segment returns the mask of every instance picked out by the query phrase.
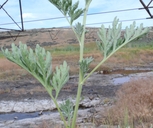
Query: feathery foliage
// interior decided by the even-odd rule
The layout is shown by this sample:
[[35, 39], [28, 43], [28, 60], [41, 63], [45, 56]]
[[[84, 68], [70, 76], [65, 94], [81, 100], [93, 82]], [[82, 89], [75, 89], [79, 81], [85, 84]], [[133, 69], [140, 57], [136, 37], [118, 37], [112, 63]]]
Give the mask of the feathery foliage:
[[[37, 79], [38, 79], [45, 88], [51, 97], [55, 104], [60, 114], [61, 118], [64, 123], [64, 126], [67, 128], [72, 127], [70, 128], [75, 128], [80, 99], [83, 85], [93, 72], [98, 68], [117, 51], [125, 45], [135, 39], [139, 38], [144, 34], [148, 32], [148, 28], [143, 28], [143, 24], [136, 28], [135, 22], [128, 28], [127, 26], [125, 31], [124, 36], [121, 36], [122, 25], [116, 17], [114, 20], [111, 28], [105, 29], [103, 24], [99, 30], [98, 35], [100, 40], [97, 40], [97, 45], [99, 49], [104, 55], [101, 62], [89, 73], [85, 76], [89, 68], [90, 63], [94, 60], [92, 57], [83, 58], [84, 48], [84, 44], [86, 29], [85, 30], [86, 24], [86, 19], [89, 6], [92, 0], [85, 0], [85, 8], [83, 9], [78, 8], [79, 4], [79, 0], [73, 4], [71, 0], [49, 0], [65, 17], [69, 23], [77, 38], [80, 44], [80, 56], [79, 65], [80, 63], [79, 72], [79, 76], [78, 89], [76, 98], [75, 107], [74, 111], [72, 111], [72, 105], [70, 101], [66, 101], [64, 105], [60, 108], [57, 102], [57, 98], [62, 88], [69, 78], [69, 68], [64, 60], [63, 64], [56, 68], [56, 72], [52, 73], [51, 62], [52, 61], [50, 53], [45, 51], [45, 49], [37, 45], [35, 49], [27, 48], [27, 45], [20, 43], [18, 47], [12, 44], [12, 51], [2, 49], [3, 54], [11, 61], [17, 64], [28, 71], [30, 73]], [[83, 23], [77, 23], [76, 26], [73, 26], [73, 22], [81, 16], [83, 14]], [[64, 116], [68, 117], [69, 123], [66, 122]], [[52, 94], [53, 89], [56, 92], [55, 97]], [[72, 118], [72, 124], [70, 122]]]
[[74, 106], [73, 101], [72, 103], [70, 99], [67, 99], [65, 102], [60, 105], [60, 108], [64, 116], [68, 121], [69, 128], [71, 123], [71, 122], [73, 115], [74, 111], [73, 106]]
[[56, 66], [56, 71], [53, 75], [52, 80], [52, 82], [51, 82], [54, 89], [55, 89], [56, 93], [55, 99], [57, 99], [59, 93], [63, 86], [69, 79], [69, 67], [67, 65], [66, 61], [64, 61], [62, 66], [61, 64], [59, 68], [57, 67]]
[[80, 41], [81, 41], [81, 37], [83, 32], [83, 25], [80, 25], [82, 24], [78, 22], [75, 26], [75, 31], [78, 36]]
[[136, 39], [141, 36], [145, 34], [146, 32], [147, 34], [148, 28], [143, 28], [143, 24], [139, 25], [141, 26], [136, 28], [135, 23], [134, 21], [132, 25], [131, 24], [129, 28], [127, 27], [126, 26], [125, 32], [121, 38], [122, 25], [123, 24], [119, 23], [119, 19], [115, 18], [112, 25], [112, 28], [110, 28], [110, 25], [108, 29], [105, 28], [103, 24], [99, 30], [98, 35], [100, 39], [100, 41], [97, 41], [97, 45], [100, 51], [103, 53], [105, 59], [107, 57], [112, 53], [116, 51], [121, 47], [124, 45], [125, 45], [135, 39]]
[[79, 1], [75, 2], [77, 3], [72, 4], [72, 0], [48, 0], [61, 11], [63, 15], [67, 17], [67, 18], [70, 17], [70, 21], [69, 21], [72, 25], [73, 21], [75, 21], [77, 19], [83, 14], [84, 10], [85, 9], [78, 9], [79, 3]]
[[80, 63], [80, 67], [82, 75], [83, 77], [85, 74], [85, 72], [86, 74], [89, 69], [90, 62], [91, 63], [94, 59], [91, 57], [86, 57], [88, 58], [84, 58]]
[[57, 98], [59, 93], [61, 89], [68, 80], [69, 78], [69, 67], [68, 67], [66, 62], [64, 60], [63, 65], [60, 65], [60, 68], [56, 67], [56, 72], [54, 73], [52, 73], [52, 68], [51, 61], [52, 61], [51, 57], [50, 52], [46, 52], [44, 48], [43, 48], [38, 45], [36, 46], [35, 50], [30, 49], [32, 48], [27, 48], [27, 45], [20, 42], [18, 48], [13, 42], [12, 47], [12, 51], [8, 51], [8, 49], [5, 49], [5, 51], [2, 47], [2, 51], [5, 57], [11, 61], [17, 64], [26, 70], [30, 73], [46, 88], [48, 92], [52, 93], [52, 90], [55, 90], [56, 92], [55, 100]]

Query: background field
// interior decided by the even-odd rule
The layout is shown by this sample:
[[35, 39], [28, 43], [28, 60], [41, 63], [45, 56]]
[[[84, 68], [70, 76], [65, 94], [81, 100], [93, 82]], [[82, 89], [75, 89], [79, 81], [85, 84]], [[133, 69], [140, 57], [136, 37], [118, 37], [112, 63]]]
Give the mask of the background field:
[[[35, 48], [36, 44], [38, 44], [43, 47], [51, 53], [52, 57], [52, 65], [53, 69], [60, 64], [61, 64], [65, 59], [70, 67], [70, 75], [78, 74], [79, 64], [78, 66], [79, 54], [79, 45], [74, 35], [70, 29], [58, 29], [54, 28], [52, 29], [48, 29], [30, 30], [19, 34], [17, 38], [18, 32], [0, 32], [0, 47], [2, 47], [10, 49], [12, 41], [17, 44], [21, 41], [27, 44], [30, 48]], [[103, 65], [96, 71], [101, 72], [102, 71], [106, 73], [111, 73], [114, 69], [135, 68], [148, 67], [152, 68], [153, 62], [153, 32], [151, 28], [151, 31], [146, 35], [128, 44], [116, 53]], [[9, 61], [3, 56], [0, 50], [0, 81], [2, 81], [14, 83], [11, 81], [17, 81], [22, 79], [26, 79], [23, 82], [33, 79], [34, 78], [23, 69]], [[96, 45], [96, 41], [98, 38], [96, 33], [98, 29], [94, 28], [88, 28], [90, 31], [86, 35], [84, 57], [88, 57], [92, 56], [94, 59], [90, 66], [89, 71], [91, 70], [102, 60], [103, 56], [98, 50]], [[18, 92], [16, 88], [16, 94], [22, 95], [26, 92], [29, 95], [33, 95], [34, 92], [44, 93], [46, 91], [41, 87], [37, 87], [33, 89], [26, 89], [26, 86], [22, 88], [19, 87]], [[0, 90], [0, 94], [6, 94], [6, 95], [10, 94], [11, 90], [8, 86]], [[132, 95], [133, 93], [133, 89], [135, 86], [138, 87], [135, 83], [139, 82], [128, 83], [131, 89], [129, 94]], [[145, 85], [146, 81], [151, 82], [146, 85], [151, 85], [152, 79], [140, 81], [141, 85]], [[151, 92], [146, 94], [152, 95], [152, 88], [148, 86], [149, 92], [151, 89]], [[136, 95], [141, 94], [141, 91], [146, 89], [141, 88], [140, 92], [134, 94]], [[120, 117], [124, 116], [124, 113], [121, 113], [122, 115], [113, 114]], [[128, 94], [125, 99], [132, 99]], [[112, 117], [112, 121], [116, 119], [116, 117]], [[119, 101], [120, 108], [122, 106]], [[115, 109], [114, 107], [114, 111], [119, 112]], [[121, 94], [119, 96], [123, 97]], [[103, 120], [100, 118], [101, 122]]]
[[[69, 66], [70, 66], [70, 75], [77, 74], [78, 72], [79, 49], [79, 46], [77, 41], [71, 29], [62, 29], [53, 28], [49, 29], [35, 29], [26, 31], [21, 33], [13, 31], [7, 32], [0, 32], [0, 47], [8, 48], [8, 50], [11, 46], [12, 41], [16, 44], [17, 44], [21, 41], [27, 44], [30, 48], [35, 48], [36, 44], [38, 44], [43, 47], [47, 50], [51, 52], [53, 69], [58, 65], [62, 63], [65, 59], [67, 61]], [[120, 68], [138, 66], [142, 66], [153, 62], [153, 34], [152, 27], [150, 31], [148, 34], [137, 40], [128, 44], [114, 55], [102, 66], [98, 69], [98, 71], [105, 70], [111, 70], [115, 68]], [[84, 56], [92, 56], [94, 59], [90, 67], [90, 70], [94, 68], [102, 59], [103, 57], [102, 55], [97, 48], [96, 44], [96, 40], [98, 40], [97, 33], [98, 29], [96, 28], [86, 28], [90, 31], [86, 34]], [[1, 80], [6, 79], [17, 79], [29, 75], [28, 73], [16, 65], [10, 62], [4, 58], [1, 52], [0, 53], [0, 76]]]

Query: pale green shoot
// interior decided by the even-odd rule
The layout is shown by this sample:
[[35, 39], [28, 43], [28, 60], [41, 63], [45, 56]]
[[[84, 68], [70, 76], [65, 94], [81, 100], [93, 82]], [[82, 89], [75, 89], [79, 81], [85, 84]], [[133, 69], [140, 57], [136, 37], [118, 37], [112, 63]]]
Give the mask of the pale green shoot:
[[[102, 25], [98, 32], [99, 39], [96, 41], [98, 49], [102, 52], [103, 58], [99, 64], [89, 73], [87, 74], [89, 67], [90, 63], [94, 60], [92, 57], [83, 58], [84, 50], [84, 44], [86, 29], [86, 21], [88, 9], [90, 4], [92, 0], [85, 0], [85, 8], [83, 9], [78, 8], [79, 1], [73, 4], [71, 0], [48, 0], [56, 7], [57, 7], [64, 16], [72, 28], [76, 37], [78, 40], [80, 47], [80, 53], [79, 66], [80, 64], [78, 87], [74, 111], [68, 111], [68, 107], [72, 109], [71, 103], [67, 101], [65, 105], [61, 106], [61, 110], [57, 102], [57, 98], [62, 88], [69, 78], [69, 68], [64, 60], [63, 65], [56, 67], [56, 71], [52, 74], [51, 61], [52, 61], [50, 53], [45, 51], [45, 49], [37, 45], [34, 51], [30, 48], [28, 49], [26, 45], [20, 43], [18, 47], [12, 44], [12, 51], [8, 51], [8, 49], [4, 50], [2, 49], [3, 54], [11, 61], [17, 64], [28, 71], [30, 73], [43, 85], [51, 97], [55, 104], [58, 110], [66, 128], [75, 128], [80, 99], [83, 85], [93, 72], [98, 68], [116, 52], [128, 43], [134, 40], [148, 32], [148, 28], [143, 28], [142, 24], [137, 28], [134, 21], [130, 27], [126, 27], [125, 32], [121, 33], [122, 29], [122, 25], [116, 17], [114, 20], [112, 26], [107, 29]], [[75, 20], [79, 18], [83, 14], [83, 19], [82, 23], [78, 23], [74, 26], [73, 24]], [[54, 89], [56, 93], [54, 97], [52, 93]], [[65, 115], [68, 119], [68, 124], [65, 119]], [[70, 122], [72, 118], [72, 122]]]
[[[88, 58], [84, 59], [83, 56], [84, 46], [84, 42], [86, 30], [85, 28], [86, 26], [86, 19], [89, 6], [92, 0], [85, 0], [85, 8], [83, 9], [78, 9], [78, 6], [79, 2], [76, 2], [73, 6], [72, 4], [72, 0], [48, 0], [59, 9], [65, 17], [69, 23], [77, 38], [80, 45], [80, 56], [79, 65], [80, 63], [79, 78], [78, 89], [77, 93], [75, 109], [72, 124], [72, 128], [74, 128], [76, 123], [77, 114], [80, 100], [81, 93], [82, 91], [82, 87], [84, 83], [93, 72], [98, 68], [109, 58], [117, 51], [122, 47], [133, 40], [139, 37], [148, 32], [148, 29], [146, 28], [144, 29], [142, 23], [139, 28], [138, 26], [136, 29], [135, 25], [135, 21], [129, 28], [127, 26], [125, 33], [123, 37], [121, 37], [122, 24], [120, 23], [121, 24], [117, 23], [120, 21], [116, 18], [114, 20], [112, 26], [112, 28], [109, 27], [109, 29], [107, 31], [103, 25], [101, 27], [99, 30], [98, 35], [100, 39], [101, 40], [97, 41], [97, 45], [100, 51], [102, 52], [103, 56], [104, 56], [102, 61], [85, 77], [86, 72], [87, 73], [89, 65], [92, 62], [93, 58]], [[72, 17], [77, 17], [74, 19], [77, 19], [82, 14], [84, 13], [83, 17], [83, 21], [81, 25], [81, 23], [77, 23], [74, 28], [73, 24], [74, 18]], [[74, 6], [76, 11], [74, 11], [74, 13], [71, 13], [72, 8], [74, 8]], [[75, 13], [77, 12], [79, 12], [80, 13]]]
[[[26, 70], [31, 74], [42, 84], [49, 94], [54, 102], [60, 114], [62, 120], [63, 120], [65, 127], [67, 127], [67, 124], [57, 102], [57, 98], [59, 93], [61, 89], [64, 85], [69, 79], [69, 67], [68, 67], [66, 62], [64, 61], [62, 65], [61, 64], [59, 68], [57, 67], [56, 66], [56, 70], [53, 74], [52, 71], [52, 67], [51, 63], [52, 61], [51, 57], [50, 52], [46, 52], [44, 48], [43, 48], [38, 45], [36, 46], [35, 50], [30, 49], [32, 48], [27, 48], [27, 45], [25, 44], [19, 43], [19, 47], [15, 46], [15, 44], [12, 44], [12, 51], [8, 51], [8, 49], [5, 50], [4, 51], [2, 47], [2, 51], [5, 57], [11, 61], [17, 64]], [[55, 98], [52, 93], [54, 89], [56, 93]]]

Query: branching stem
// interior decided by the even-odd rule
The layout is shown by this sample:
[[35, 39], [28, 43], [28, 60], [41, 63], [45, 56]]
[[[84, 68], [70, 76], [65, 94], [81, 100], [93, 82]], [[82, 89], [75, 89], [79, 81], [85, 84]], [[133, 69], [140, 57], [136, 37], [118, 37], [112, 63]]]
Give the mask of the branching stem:
[[[125, 40], [119, 41], [118, 38], [120, 37], [119, 33], [112, 36], [112, 30], [110, 30], [107, 34], [103, 25], [102, 27], [99, 36], [101, 41], [103, 42], [100, 42], [99, 48], [103, 54], [103, 59], [85, 78], [85, 74], [89, 65], [93, 59], [91, 58], [87, 58], [85, 59], [83, 58], [84, 52], [85, 34], [86, 30], [86, 21], [88, 9], [90, 4], [92, 0], [85, 0], [85, 9], [83, 10], [79, 10], [81, 9], [76, 10], [78, 6], [78, 3], [75, 3], [72, 7], [72, 0], [66, 1], [68, 0], [48, 0], [52, 3], [58, 8], [65, 17], [74, 32], [75, 35], [80, 45], [80, 57], [79, 62], [80, 66], [79, 71], [79, 76], [78, 87], [74, 111], [73, 116], [71, 115], [69, 120], [67, 124], [64, 115], [60, 106], [57, 101], [57, 97], [60, 91], [64, 84], [68, 81], [69, 77], [68, 69], [67, 64], [66, 62], [63, 63], [63, 67], [59, 68], [59, 71], [57, 67], [56, 73], [52, 74], [51, 69], [51, 58], [49, 52], [48, 53], [38, 45], [37, 44], [35, 51], [37, 52], [33, 52], [31, 48], [30, 53], [29, 52], [27, 48], [27, 45], [20, 44], [19, 48], [14, 45], [16, 44], [12, 44], [12, 52], [9, 52], [7, 48], [5, 51], [2, 49], [3, 52], [6, 57], [13, 62], [17, 64], [26, 70], [36, 78], [45, 88], [49, 94], [55, 105], [60, 115], [62, 121], [63, 121], [65, 128], [75, 128], [78, 111], [79, 107], [80, 99], [82, 91], [82, 88], [85, 82], [98, 68], [116, 52], [125, 45], [135, 39], [141, 36], [146, 33], [147, 33], [147, 29], [143, 29], [143, 24], [142, 26], [141, 24], [139, 29], [138, 27], [136, 31], [134, 31], [135, 26], [135, 22], [130, 28], [126, 27], [126, 33], [124, 36]], [[82, 24], [78, 23], [78, 26], [75, 27], [72, 25], [73, 21], [77, 19], [84, 12]], [[121, 29], [121, 24], [118, 29], [117, 27], [116, 29], [116, 25], [119, 21], [115, 18], [113, 25], [115, 28], [113, 32], [119, 32]], [[112, 40], [114, 40], [113, 45], [112, 43], [110, 47], [110, 42], [109, 38], [104, 38], [107, 37], [112, 37]], [[56, 92], [56, 96], [54, 97], [52, 93], [52, 92], [54, 88]], [[49, 81], [52, 76], [52, 86]], [[33, 60], [34, 54], [35, 53], [37, 54]], [[70, 122], [71, 116], [72, 118], [72, 123]], [[44, 55], [46, 59], [46, 61], [44, 61]], [[71, 20], [70, 22], [69, 18], [70, 16]], [[110, 35], [106, 37], [106, 34]], [[70, 11], [70, 13], [66, 12]], [[56, 83], [61, 83], [59, 84]]]
[[[106, 61], [116, 52], [128, 43], [137, 38], [136, 36], [135, 38], [133, 38], [127, 41], [124, 42], [126, 43], [124, 43], [117, 48], [117, 49], [110, 53], [107, 57], [105, 56], [101, 62], [87, 75], [83, 80], [81, 84], [85, 84], [84, 83], [96, 70]], [[144, 34], [143, 32], [141, 35], [138, 36], [140, 36]]]
[[[79, 105], [80, 99], [82, 91], [82, 89], [83, 83], [82, 85], [83, 77], [84, 77], [82, 73], [81, 68], [79, 70], [79, 79], [78, 88], [76, 100], [75, 108], [73, 117], [72, 122], [72, 128], [75, 128], [76, 121]], [[83, 32], [81, 37], [80, 48], [80, 58], [79, 62], [81, 62], [83, 60], [84, 46], [85, 34], [86, 20], [88, 9], [89, 5], [85, 5], [87, 6], [84, 12], [83, 23]]]
[[[48, 91], [49, 94], [55, 105], [59, 113], [62, 120], [64, 124], [65, 128], [69, 128], [69, 126], [68, 126], [66, 121], [61, 111], [56, 99], [55, 99], [50, 91]], [[46, 90], [48, 90], [47, 88]]]

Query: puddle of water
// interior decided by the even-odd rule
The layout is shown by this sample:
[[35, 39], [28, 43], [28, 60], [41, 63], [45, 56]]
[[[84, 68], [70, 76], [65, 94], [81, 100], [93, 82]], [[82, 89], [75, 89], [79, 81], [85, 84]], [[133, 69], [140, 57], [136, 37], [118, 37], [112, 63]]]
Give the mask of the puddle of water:
[[35, 112], [33, 113], [12, 113], [0, 114], [0, 121], [14, 120], [16, 117], [18, 121], [19, 120], [27, 118], [34, 118], [39, 116], [39, 112]]
[[[137, 77], [132, 77], [132, 76], [130, 76], [130, 74], [135, 74], [135, 73], [144, 73], [144, 72], [150, 72], [149, 70], [134, 70], [134, 71], [133, 70], [125, 70], [124, 73], [122, 72], [122, 73], [120, 72], [120, 74], [122, 74], [122, 75], [124, 74], [124, 75], [127, 75], [122, 77], [118, 77], [118, 78], [113, 78], [112, 82], [113, 81], [113, 83], [114, 85], [123, 84], [130, 81], [131, 80], [131, 78], [137, 79]], [[123, 73], [123, 74], [122, 73]]]
[[131, 78], [129, 76], [125, 76], [125, 77], [114, 78], [113, 81], [114, 84], [116, 85], [125, 83], [130, 81]]
[[[1, 121], [16, 120], [20, 120], [30, 118], [35, 118], [41, 116], [40, 114], [40, 110], [39, 112], [24, 113], [12, 112], [14, 113], [6, 113], [0, 114], [0, 123]], [[44, 111], [43, 110], [42, 115], [48, 115], [52, 113], [56, 113], [56, 110], [51, 110], [53, 111]]]

